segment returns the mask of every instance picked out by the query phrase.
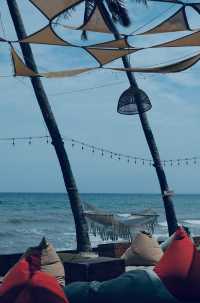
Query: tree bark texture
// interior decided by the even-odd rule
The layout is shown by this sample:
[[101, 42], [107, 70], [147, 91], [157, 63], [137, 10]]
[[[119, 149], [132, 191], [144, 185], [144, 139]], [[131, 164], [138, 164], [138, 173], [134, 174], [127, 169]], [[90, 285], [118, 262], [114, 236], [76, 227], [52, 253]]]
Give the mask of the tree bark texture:
[[[155, 167], [160, 186], [162, 198], [163, 199], [166, 217], [168, 228], [169, 235], [174, 233], [178, 225], [175, 211], [172, 199], [170, 193], [169, 188], [164, 170], [162, 164], [157, 146], [148, 120], [147, 115], [143, 110], [143, 106], [139, 99], [139, 94], [137, 99], [135, 100], [138, 108], [139, 116], [144, 133], [151, 155], [153, 159], [153, 166]], [[121, 37], [116, 27], [113, 22], [111, 17], [106, 8], [103, 1], [99, 1], [98, 4], [100, 10], [107, 24], [112, 31], [114, 35], [115, 39], [120, 39]], [[138, 88], [138, 84], [137, 83], [133, 73], [129, 71], [126, 72], [131, 87]], [[122, 57], [123, 64], [125, 68], [131, 68], [129, 61], [127, 56]]]
[[[52, 140], [52, 144], [55, 149], [57, 157], [59, 161], [64, 181], [65, 186], [68, 194], [71, 207], [74, 218], [75, 223], [77, 246], [77, 251], [82, 252], [86, 252], [91, 250], [91, 246], [89, 238], [88, 230], [88, 226], [86, 220], [78, 191], [71, 167], [64, 145], [63, 141], [50, 105], [45, 91], [42, 83], [39, 77], [31, 77], [30, 79], [41, 111], [45, 122]], [[21, 40], [26, 37], [26, 33], [22, 19], [20, 13], [16, 0], [7, 0], [7, 2], [14, 25], [17, 35], [18, 39]], [[24, 58], [26, 65], [30, 68], [37, 73], [37, 68], [31, 48], [28, 43], [20, 43], [21, 48]]]

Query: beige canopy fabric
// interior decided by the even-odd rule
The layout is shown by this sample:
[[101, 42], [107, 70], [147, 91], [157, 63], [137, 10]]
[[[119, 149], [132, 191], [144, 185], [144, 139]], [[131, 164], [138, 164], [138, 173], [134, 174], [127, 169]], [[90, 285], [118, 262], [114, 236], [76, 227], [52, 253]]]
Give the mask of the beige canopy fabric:
[[86, 50], [98, 61], [100, 65], [103, 65], [111, 62], [117, 59], [126, 55], [131, 54], [141, 49], [137, 48], [125, 49], [98, 49], [89, 47], [85, 47], [85, 51]]
[[54, 31], [50, 25], [46, 26], [40, 30], [32, 34], [21, 41], [19, 42], [33, 43], [44, 44], [53, 45], [68, 46], [72, 46], [71, 44], [66, 41], [62, 40]]
[[168, 2], [178, 4], [183, 4], [183, 2], [178, 0], [151, 0], [149, 1], [158, 2]]
[[152, 73], [174, 73], [183, 71], [191, 67], [200, 60], [200, 53], [198, 54], [193, 56], [187, 59], [185, 59], [176, 63], [171, 64], [163, 66], [137, 68], [138, 67], [128, 68], [103, 68], [106, 69], [118, 71], [128, 71], [133, 72]]
[[97, 67], [91, 68], [83, 68], [67, 70], [62, 71], [52, 72], [36, 73], [26, 66], [22, 60], [13, 47], [11, 47], [11, 54], [14, 67], [14, 72], [15, 76], [32, 77], [36, 77], [36, 76], [40, 77], [53, 78], [57, 78], [70, 77], [74, 76], [97, 69]]
[[194, 8], [199, 14], [200, 12], [200, 3], [193, 3], [191, 4], [192, 8]]
[[147, 34], [151, 34], [168, 32], [183, 31], [190, 30], [190, 28], [188, 24], [186, 15], [185, 11], [185, 7], [183, 7], [180, 9], [167, 19], [152, 29], [149, 30], [143, 33], [142, 34], [142, 35]]
[[24, 64], [22, 60], [14, 49], [15, 48], [11, 47], [11, 57], [13, 62], [14, 70], [14, 75], [17, 76], [34, 77], [39, 75], [33, 71], [28, 67]]
[[84, 0], [53, 0], [49, 1], [45, 0], [29, 0], [32, 4], [36, 6], [49, 20], [51, 20], [66, 10], [78, 4]]
[[85, 68], [75, 69], [67, 70], [63, 71], [53, 72], [40, 73], [40, 76], [48, 78], [56, 78], [71, 77], [87, 72], [92, 71], [98, 68], [96, 68], [96, 67], [94, 68]]
[[196, 31], [198, 32], [193, 32], [192, 34], [179, 38], [175, 40], [173, 40], [153, 47], [179, 47], [196, 46], [200, 46], [200, 31]]
[[93, 45], [88, 46], [91, 48], [93, 47], [96, 48], [104, 48], [102, 49], [107, 48], [127, 48], [131, 47], [128, 43], [126, 38], [121, 38], [123, 39], [114, 40], [106, 42]]
[[87, 23], [82, 26], [77, 29], [79, 29], [87, 31], [91, 31], [103, 33], [112, 33], [102, 16], [100, 11], [98, 7], [99, 6], [96, 6]]

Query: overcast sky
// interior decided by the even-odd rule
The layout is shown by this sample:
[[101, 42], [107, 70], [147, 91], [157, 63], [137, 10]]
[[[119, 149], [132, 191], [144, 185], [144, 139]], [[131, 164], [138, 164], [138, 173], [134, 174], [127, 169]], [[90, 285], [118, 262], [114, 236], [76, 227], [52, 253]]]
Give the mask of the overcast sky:
[[[97, 71], [71, 78], [42, 80], [62, 135], [119, 153], [151, 159], [138, 116], [127, 116], [119, 115], [116, 110], [119, 97], [123, 91], [129, 87], [125, 74], [108, 71]], [[140, 88], [146, 91], [152, 103], [152, 109], [147, 113], [162, 159], [173, 159], [200, 156], [199, 138], [200, 126], [200, 82], [199, 77], [200, 65], [198, 64], [189, 70], [179, 74], [167, 75], [140, 74], [136, 75]], [[141, 193], [159, 193], [159, 186], [154, 169], [148, 165], [129, 163], [125, 160], [112, 160], [107, 156], [97, 152], [93, 154], [91, 150], [82, 150], [80, 145], [76, 145], [72, 148], [71, 143], [66, 140], [65, 145], [80, 192]], [[59, 166], [53, 147], [44, 140], [33, 141], [31, 145], [26, 142], [16, 142], [14, 147], [11, 142], [0, 142], [1, 155], [0, 160], [0, 192], [64, 192], [65, 190]], [[7, 76], [0, 78], [1, 101], [0, 106], [0, 138], [7, 137], [42, 136], [48, 134], [29, 80], [21, 77], [13, 78], [8, 45], [1, 43], [0, 48], [0, 76]], [[52, 71], [83, 66], [96, 66], [95, 61], [82, 50], [69, 47], [57, 47], [37, 45], [33, 47], [34, 52], [40, 71]], [[129, 1], [128, 5], [132, 22], [131, 27], [127, 30], [120, 28], [120, 32], [129, 33], [146, 24], [140, 31], [154, 26], [174, 12], [179, 7], [171, 4], [149, 3], [148, 7]], [[177, 193], [199, 193], [200, 159], [196, 165], [167, 166], [166, 172], [170, 188]], [[188, 48], [183, 50], [162, 50], [137, 53], [131, 57], [132, 64], [136, 66], [158, 64], [200, 51], [200, 48]], [[47, 24], [47, 20], [26, 0], [18, 1], [28, 34], [32, 33]], [[1, 0], [0, 9], [4, 31], [0, 25], [0, 36], [15, 40], [16, 38], [5, 0]], [[70, 30], [64, 32], [61, 28], [57, 26], [56, 30], [62, 37], [71, 42], [81, 44], [80, 33]], [[82, 17], [83, 7], [79, 7], [72, 16], [70, 21], [60, 20], [75, 25], [80, 25]], [[113, 38], [109, 35], [89, 34], [89, 43], [102, 42]], [[198, 27], [200, 22], [200, 16], [188, 9], [187, 13], [192, 26]], [[140, 46], [148, 40], [137, 38], [131, 38], [130, 42], [135, 46]], [[121, 66], [121, 61], [117, 60], [114, 66]], [[14, 45], [20, 54], [18, 45]], [[147, 25], [151, 19], [153, 22]]]

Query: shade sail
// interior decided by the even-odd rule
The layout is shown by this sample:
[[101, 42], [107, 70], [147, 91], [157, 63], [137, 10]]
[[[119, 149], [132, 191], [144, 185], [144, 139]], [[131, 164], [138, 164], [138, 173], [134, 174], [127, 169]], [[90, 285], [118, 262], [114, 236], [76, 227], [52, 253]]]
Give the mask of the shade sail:
[[106, 42], [93, 45], [88, 46], [90, 47], [99, 48], [127, 48], [131, 47], [128, 43], [126, 38], [121, 38], [123, 39], [114, 40]]
[[181, 4], [182, 6], [183, 2], [182, 1], [176, 0], [150, 0], [148, 1], [159, 2], [168, 2], [170, 3]]
[[53, 45], [68, 46], [72, 46], [71, 44], [66, 41], [65, 41], [58, 36], [54, 31], [50, 25], [48, 25], [36, 32], [27, 37], [21, 41], [20, 42], [32, 43], [43, 44]]
[[40, 76], [48, 78], [58, 78], [71, 77], [82, 74], [83, 73], [95, 70], [96, 69], [98, 68], [79, 68], [80, 69], [63, 70], [65, 71], [52, 72], [40, 73]]
[[78, 28], [79, 29], [87, 31], [91, 31], [103, 33], [112, 33], [112, 32], [101, 14], [100, 10], [99, 10], [98, 6], [96, 6], [91, 14], [90, 18], [89, 19], [85, 24]]
[[86, 50], [97, 60], [100, 65], [103, 65], [111, 62], [117, 59], [126, 55], [131, 54], [141, 49], [137, 48], [125, 49], [97, 49], [95, 48], [85, 47], [85, 51]]
[[34, 77], [39, 75], [36, 73], [28, 67], [27, 67], [19, 56], [16, 52], [12, 46], [11, 49], [11, 57], [13, 62], [14, 70], [14, 75], [17, 76]]
[[200, 46], [200, 31], [198, 31], [186, 36], [164, 43], [161, 44], [157, 46], [153, 46], [156, 47], [185, 47], [190, 46], [188, 47], [195, 46]]
[[192, 6], [199, 14], [200, 12], [200, 3], [193, 3], [189, 5]]
[[91, 68], [83, 68], [75, 69], [53, 72], [36, 73], [24, 64], [24, 63], [13, 47], [11, 47], [11, 53], [14, 69], [14, 75], [17, 76], [30, 77], [34, 77], [39, 76], [37, 77], [55, 78], [70, 77], [75, 76], [81, 74], [85, 72], [91, 71], [97, 69], [97, 67]]
[[141, 34], [147, 34], [162, 33], [166, 32], [185, 31], [190, 30], [185, 11], [185, 7], [183, 7], [180, 9], [167, 19], [165, 20], [155, 27]]
[[152, 73], [174, 73], [183, 71], [191, 67], [200, 60], [200, 53], [198, 54], [193, 56], [187, 59], [185, 59], [176, 63], [171, 64], [163, 66], [137, 68], [138, 67], [128, 68], [106, 68], [104, 69], [109, 69], [117, 71], [128, 71], [133, 72]]
[[32, 4], [38, 8], [46, 17], [50, 20], [54, 18], [65, 11], [66, 10], [78, 4], [84, 0], [49, 0], [51, 1], [43, 0], [29, 0]]

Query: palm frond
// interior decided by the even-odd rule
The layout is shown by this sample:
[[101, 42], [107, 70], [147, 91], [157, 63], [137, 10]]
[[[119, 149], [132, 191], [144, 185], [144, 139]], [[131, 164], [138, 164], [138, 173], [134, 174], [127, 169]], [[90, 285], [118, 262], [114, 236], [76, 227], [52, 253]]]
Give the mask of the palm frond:
[[[94, 0], [85, 0], [85, 4], [84, 19], [84, 24], [87, 23], [87, 22], [89, 19], [91, 15], [96, 4], [96, 1]], [[82, 31], [81, 39], [86, 40], [87, 40], [87, 33], [84, 29], [84, 31]]]
[[131, 22], [129, 16], [128, 11], [125, 5], [124, 0], [106, 0], [107, 5], [110, 12], [112, 16], [113, 21], [117, 23], [119, 23], [123, 26], [127, 27], [130, 26]]

